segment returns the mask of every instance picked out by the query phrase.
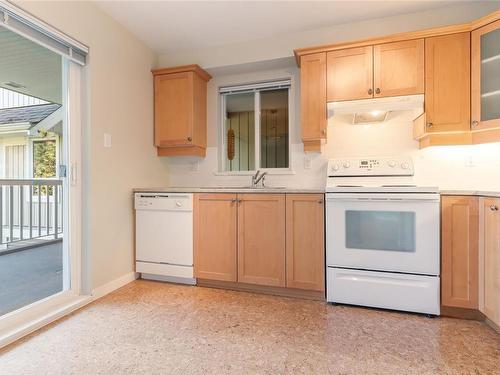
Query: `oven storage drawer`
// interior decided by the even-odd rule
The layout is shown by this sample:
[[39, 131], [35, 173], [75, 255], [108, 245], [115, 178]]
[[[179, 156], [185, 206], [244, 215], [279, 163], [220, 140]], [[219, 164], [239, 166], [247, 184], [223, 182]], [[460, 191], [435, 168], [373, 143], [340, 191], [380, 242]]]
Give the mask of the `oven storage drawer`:
[[333, 302], [413, 312], [440, 315], [440, 278], [436, 276], [415, 275], [337, 268], [327, 267], [327, 302]]

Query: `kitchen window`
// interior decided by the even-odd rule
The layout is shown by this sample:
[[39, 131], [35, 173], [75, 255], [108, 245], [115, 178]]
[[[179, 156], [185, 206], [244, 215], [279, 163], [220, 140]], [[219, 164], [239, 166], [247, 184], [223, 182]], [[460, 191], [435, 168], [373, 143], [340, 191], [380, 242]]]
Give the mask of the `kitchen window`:
[[221, 96], [222, 108], [222, 170], [226, 172], [239, 172], [252, 171], [260, 169], [268, 169], [281, 170], [289, 168], [289, 116], [290, 107], [289, 102], [290, 80], [284, 80], [257, 84], [227, 87], [221, 87], [219, 91]]

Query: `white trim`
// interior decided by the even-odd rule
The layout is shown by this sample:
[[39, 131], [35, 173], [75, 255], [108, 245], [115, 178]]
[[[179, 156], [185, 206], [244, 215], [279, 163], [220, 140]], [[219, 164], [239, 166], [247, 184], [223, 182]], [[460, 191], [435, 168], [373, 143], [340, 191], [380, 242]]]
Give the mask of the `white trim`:
[[43, 130], [48, 131], [57, 125], [58, 123], [63, 121], [63, 108], [61, 105], [58, 109], [29, 129], [29, 136], [37, 136], [39, 130]]
[[286, 88], [291, 86], [291, 78], [285, 78], [287, 79], [282, 79], [252, 83], [239, 85], [223, 86], [219, 87], [219, 93], [222, 94], [235, 93], [248, 92], [267, 89], [271, 89]]
[[96, 288], [92, 292], [92, 299], [95, 300], [100, 298], [118, 289], [135, 280], [139, 277], [139, 274], [135, 272], [131, 272], [124, 275], [108, 283]]
[[0, 13], [2, 13], [2, 17], [0, 17], [0, 25], [34, 42], [79, 64], [85, 65], [86, 56], [90, 49], [85, 45], [37, 18], [15, 5], [5, 0], [0, 0]]

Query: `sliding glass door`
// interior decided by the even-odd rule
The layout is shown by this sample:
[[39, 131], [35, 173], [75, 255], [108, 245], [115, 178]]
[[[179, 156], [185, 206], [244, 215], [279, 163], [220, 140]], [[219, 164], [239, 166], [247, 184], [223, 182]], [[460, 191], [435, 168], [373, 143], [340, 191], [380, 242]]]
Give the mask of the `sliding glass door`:
[[68, 102], [68, 62], [64, 57], [5, 28], [0, 27], [0, 45], [2, 52], [0, 56], [0, 317], [14, 312], [68, 290], [71, 285], [71, 276], [68, 240], [67, 190], [66, 165], [68, 158], [67, 114]]

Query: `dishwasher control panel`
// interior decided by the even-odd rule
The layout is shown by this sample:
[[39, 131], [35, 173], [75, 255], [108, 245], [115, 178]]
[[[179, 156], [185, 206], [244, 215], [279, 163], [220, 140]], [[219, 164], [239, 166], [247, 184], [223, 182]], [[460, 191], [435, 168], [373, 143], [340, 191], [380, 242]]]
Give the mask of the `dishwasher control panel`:
[[193, 207], [193, 195], [189, 193], [135, 193], [135, 210], [169, 210], [188, 211], [192, 211]]

